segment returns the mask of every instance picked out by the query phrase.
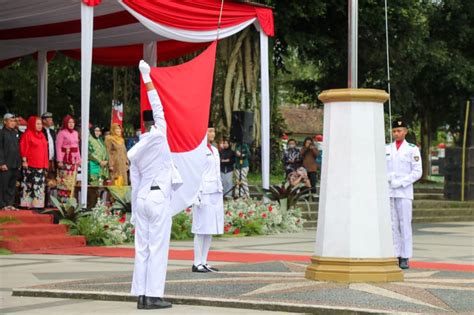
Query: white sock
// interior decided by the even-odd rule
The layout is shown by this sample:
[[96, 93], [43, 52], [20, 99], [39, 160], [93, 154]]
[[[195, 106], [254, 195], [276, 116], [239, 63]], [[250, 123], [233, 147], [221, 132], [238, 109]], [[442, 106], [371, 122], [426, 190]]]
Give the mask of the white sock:
[[204, 265], [208, 264], [207, 263], [208, 254], [210, 249], [212, 239], [212, 235], [203, 235], [203, 242], [201, 263]]
[[203, 245], [204, 235], [196, 234], [195, 233], [194, 240], [194, 265], [197, 266], [201, 264], [202, 264], [201, 260], [203, 249]]

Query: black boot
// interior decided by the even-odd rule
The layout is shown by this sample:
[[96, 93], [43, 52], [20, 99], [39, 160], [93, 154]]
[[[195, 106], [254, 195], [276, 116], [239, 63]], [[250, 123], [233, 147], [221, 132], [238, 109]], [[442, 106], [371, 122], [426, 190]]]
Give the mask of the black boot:
[[140, 295], [139, 297], [138, 295], [137, 308], [138, 309], [144, 309], [145, 299], [145, 295]]
[[172, 306], [173, 305], [169, 302], [164, 301], [162, 298], [158, 297], [151, 297], [145, 296], [144, 299], [144, 309], [156, 309], [171, 308]]
[[407, 258], [401, 258], [400, 263], [400, 268], [403, 269], [409, 269], [409, 259]]
[[401, 257], [397, 257], [398, 261], [398, 265], [400, 266], [401, 262]]

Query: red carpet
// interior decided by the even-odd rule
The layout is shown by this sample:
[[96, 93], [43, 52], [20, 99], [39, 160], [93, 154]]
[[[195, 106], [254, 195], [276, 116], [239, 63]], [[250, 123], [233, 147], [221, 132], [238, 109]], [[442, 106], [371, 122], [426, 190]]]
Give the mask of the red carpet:
[[53, 216], [48, 214], [39, 214], [34, 211], [28, 210], [22, 210], [18, 211], [0, 211], [0, 217], [11, 217], [19, 221], [15, 223], [6, 223], [1, 226], [0, 235], [4, 238], [0, 242], [0, 247], [5, 248], [15, 253], [20, 253], [28, 251], [56, 249], [62, 249], [84, 247], [86, 244], [84, 236], [70, 236], [67, 232], [67, 226], [57, 224], [53, 224]]
[[[251, 253], [215, 251], [209, 252], [209, 260], [213, 261], [247, 263], [251, 263], [273, 261], [288, 261], [310, 263], [310, 257], [301, 255], [288, 255], [264, 253]], [[23, 252], [25, 253], [34, 254], [78, 255], [109, 257], [115, 257], [134, 258], [134, 248], [96, 247], [77, 247], [79, 248], [53, 249]], [[428, 269], [456, 271], [474, 272], [474, 265], [469, 265], [413, 261], [409, 263], [413, 269]], [[193, 261], [193, 250], [183, 250], [169, 249], [169, 260], [184, 260]]]

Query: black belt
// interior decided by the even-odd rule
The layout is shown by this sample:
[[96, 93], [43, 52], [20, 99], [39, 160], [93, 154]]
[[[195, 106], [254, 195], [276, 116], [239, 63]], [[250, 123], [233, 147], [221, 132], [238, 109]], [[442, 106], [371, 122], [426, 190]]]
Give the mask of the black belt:
[[160, 187], [158, 186], [151, 186], [150, 190], [160, 190]]

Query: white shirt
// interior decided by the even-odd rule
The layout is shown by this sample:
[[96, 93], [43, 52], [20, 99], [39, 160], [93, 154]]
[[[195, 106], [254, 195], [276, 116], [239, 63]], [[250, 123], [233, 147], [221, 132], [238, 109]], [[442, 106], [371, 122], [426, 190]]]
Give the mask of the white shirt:
[[180, 175], [173, 163], [169, 146], [166, 135], [167, 128], [161, 101], [156, 90], [152, 90], [147, 92], [150, 103], [153, 111], [154, 125], [149, 132], [140, 136], [140, 140], [136, 145], [132, 147], [128, 153], [128, 157], [131, 163], [130, 170], [130, 174], [132, 190], [132, 212], [137, 198], [141, 198], [146, 199], [152, 185], [158, 185], [166, 198], [169, 198], [172, 190], [176, 190], [183, 183]]
[[402, 198], [413, 199], [413, 184], [422, 177], [422, 164], [420, 152], [417, 146], [404, 140], [397, 151], [396, 142], [386, 146], [386, 152], [387, 170], [389, 178], [400, 182], [402, 186], [397, 188], [393, 188], [392, 185], [389, 185], [389, 195], [393, 198]]
[[50, 161], [54, 161], [55, 149], [55, 145], [49, 128], [45, 128], [46, 130], [48, 144], [48, 148], [49, 154], [48, 153], [49, 159]]
[[206, 155], [207, 159], [206, 160], [206, 165], [201, 184], [200, 191], [202, 193], [209, 193], [222, 192], [223, 190], [222, 182], [220, 172], [220, 159], [219, 152], [217, 148], [211, 145], [209, 150], [207, 150]]

